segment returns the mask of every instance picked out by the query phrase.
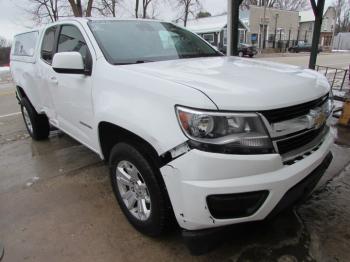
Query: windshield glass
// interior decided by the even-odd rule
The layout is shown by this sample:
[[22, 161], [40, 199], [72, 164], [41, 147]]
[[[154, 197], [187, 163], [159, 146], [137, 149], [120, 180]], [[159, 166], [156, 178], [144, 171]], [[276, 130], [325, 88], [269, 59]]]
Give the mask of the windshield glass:
[[219, 56], [221, 54], [195, 34], [169, 23], [154, 21], [140, 21], [106, 20], [89, 21], [89, 26], [95, 37], [107, 60], [113, 64], [127, 64], [149, 62], [176, 59], [213, 56]]

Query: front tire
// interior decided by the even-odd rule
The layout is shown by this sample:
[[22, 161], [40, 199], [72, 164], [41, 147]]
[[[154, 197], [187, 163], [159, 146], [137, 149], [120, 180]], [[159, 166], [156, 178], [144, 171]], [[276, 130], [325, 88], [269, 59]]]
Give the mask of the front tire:
[[154, 237], [161, 235], [170, 229], [172, 215], [172, 211], [165, 188], [159, 181], [160, 174], [158, 169], [152, 166], [152, 165], [135, 146], [125, 143], [118, 143], [112, 148], [109, 161], [111, 181], [114, 193], [119, 204], [124, 214], [128, 220], [137, 230], [146, 235]]
[[243, 51], [239, 51], [238, 55], [239, 57], [243, 57], [244, 55]]
[[43, 140], [48, 138], [50, 130], [50, 126], [47, 118], [46, 115], [40, 114], [39, 115], [26, 97], [25, 97], [21, 99], [21, 110], [24, 122], [27, 130], [30, 136], [35, 140]]

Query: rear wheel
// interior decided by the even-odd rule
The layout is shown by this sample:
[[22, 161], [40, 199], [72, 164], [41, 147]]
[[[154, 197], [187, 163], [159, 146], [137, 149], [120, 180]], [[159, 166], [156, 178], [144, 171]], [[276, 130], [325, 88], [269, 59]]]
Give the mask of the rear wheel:
[[249, 57], [252, 58], [254, 57], [254, 54], [249, 54]]
[[158, 177], [159, 170], [153, 167], [152, 165], [135, 146], [125, 143], [118, 143], [112, 149], [109, 162], [110, 166], [110, 174], [113, 189], [118, 202], [124, 214], [132, 225], [140, 232], [150, 236], [158, 236], [166, 232], [171, 226], [172, 211], [165, 188], [159, 181]]
[[38, 114], [34, 108], [26, 97], [24, 97], [21, 101], [21, 108], [22, 114], [26, 128], [30, 136], [35, 140], [42, 140], [48, 138], [50, 129], [50, 126], [47, 118], [46, 115], [44, 115]]
[[244, 55], [243, 51], [239, 51], [238, 55], [239, 57], [243, 57]]

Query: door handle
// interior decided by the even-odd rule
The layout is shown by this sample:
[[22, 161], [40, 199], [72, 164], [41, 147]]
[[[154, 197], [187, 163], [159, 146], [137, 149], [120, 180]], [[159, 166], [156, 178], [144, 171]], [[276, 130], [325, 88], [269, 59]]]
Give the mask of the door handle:
[[50, 81], [55, 84], [59, 83], [58, 82], [57, 78], [55, 76], [51, 76], [53, 77], [50, 77]]

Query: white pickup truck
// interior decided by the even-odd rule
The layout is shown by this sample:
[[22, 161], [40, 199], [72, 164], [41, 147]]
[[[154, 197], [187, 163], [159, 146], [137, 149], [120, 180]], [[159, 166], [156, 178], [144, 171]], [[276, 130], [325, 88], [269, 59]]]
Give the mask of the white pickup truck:
[[166, 231], [175, 220], [185, 232], [194, 233], [237, 223], [262, 220], [275, 214], [294, 203], [312, 190], [332, 160], [330, 148], [334, 140], [334, 132], [327, 122], [332, 110], [332, 96], [327, 79], [316, 71], [264, 61], [224, 56], [196, 35], [171, 23], [149, 20], [128, 20], [81, 18], [61, 21], [16, 36], [11, 55], [11, 71], [16, 85], [18, 98], [28, 132], [34, 140], [48, 139], [51, 125], [56, 127], [94, 151], [109, 164], [111, 180], [115, 195], [124, 214], [134, 227], [147, 235], [156, 236]]

